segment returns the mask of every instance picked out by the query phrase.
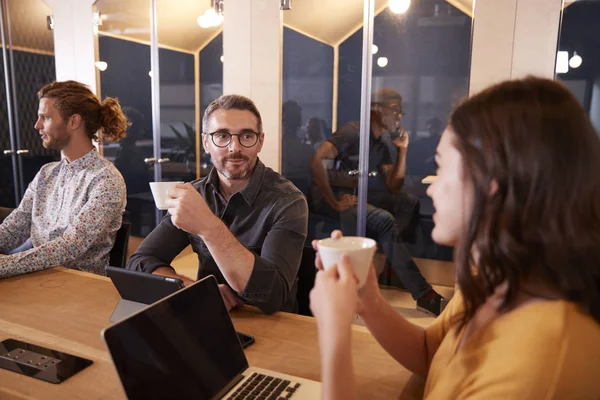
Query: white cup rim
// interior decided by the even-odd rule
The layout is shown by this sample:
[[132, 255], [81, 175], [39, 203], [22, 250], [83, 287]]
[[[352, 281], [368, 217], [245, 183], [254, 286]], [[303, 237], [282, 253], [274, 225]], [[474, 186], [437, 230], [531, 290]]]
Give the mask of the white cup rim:
[[155, 181], [153, 182], [149, 182], [150, 185], [163, 184], [182, 184], [186, 182], [182, 181]]
[[[317, 242], [318, 247], [321, 248], [347, 252], [358, 251], [362, 251], [376, 247], [376, 241], [372, 239], [358, 236], [344, 236], [340, 238], [328, 238], [322, 239]], [[360, 240], [368, 245], [367, 247], [345, 248], [336, 247], [326, 244], [328, 243], [342, 240], [342, 241], [347, 239]]]

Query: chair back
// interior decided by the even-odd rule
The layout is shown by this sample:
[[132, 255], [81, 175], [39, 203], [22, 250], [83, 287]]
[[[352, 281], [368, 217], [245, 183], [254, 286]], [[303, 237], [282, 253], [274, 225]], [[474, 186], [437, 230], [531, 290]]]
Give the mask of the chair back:
[[109, 265], [116, 267], [123, 268], [125, 267], [128, 247], [128, 243], [131, 229], [131, 223], [123, 222], [120, 228], [117, 232], [114, 245], [110, 253]]
[[310, 302], [309, 295], [314, 285], [316, 274], [316, 270], [314, 262], [316, 253], [311, 246], [304, 246], [303, 249], [302, 257], [298, 273], [298, 288], [297, 292], [298, 310], [299, 314], [308, 316], [312, 316], [310, 309]]
[[7, 216], [15, 209], [12, 208], [0, 207], [0, 223], [2, 223]]

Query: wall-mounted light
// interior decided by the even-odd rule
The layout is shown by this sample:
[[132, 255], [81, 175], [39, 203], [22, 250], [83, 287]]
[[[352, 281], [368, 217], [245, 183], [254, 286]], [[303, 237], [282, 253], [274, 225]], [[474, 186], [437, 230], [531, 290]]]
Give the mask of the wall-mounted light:
[[106, 70], [108, 66], [107, 62], [103, 61], [96, 61], [95, 64], [96, 68], [101, 71], [105, 71]]
[[377, 45], [373, 44], [372, 47], [372, 53], [373, 55], [377, 54], [378, 50], [379, 50]]
[[388, 64], [388, 58], [386, 57], [379, 57], [377, 60], [377, 65], [382, 68], [385, 68]]
[[557, 53], [556, 68], [556, 73], [567, 73], [569, 70], [569, 55], [567, 51], [558, 51]]
[[583, 61], [581, 56], [576, 53], [578, 52], [574, 52], [573, 56], [570, 58], [569, 63], [568, 63], [570, 67], [574, 69], [579, 68], [582, 64]]
[[153, 75], [152, 71], [149, 71], [148, 73], [149, 77], [151, 77], [152, 79]]
[[49, 30], [53, 30], [54, 28], [54, 20], [53, 15], [48, 15], [46, 19], [47, 23], [47, 29]]
[[220, 60], [223, 64], [224, 62], [224, 55], [221, 55]]
[[389, 7], [392, 12], [398, 14], [402, 14], [406, 12], [409, 8], [411, 4], [411, 0], [389, 0]]

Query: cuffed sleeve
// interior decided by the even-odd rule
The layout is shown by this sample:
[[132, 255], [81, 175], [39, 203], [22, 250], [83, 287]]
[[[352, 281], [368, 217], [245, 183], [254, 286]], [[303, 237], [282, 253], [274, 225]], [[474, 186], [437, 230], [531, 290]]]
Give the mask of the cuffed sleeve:
[[255, 254], [255, 260], [253, 270], [245, 289], [240, 295], [247, 302], [258, 307], [262, 311], [268, 315], [279, 310], [292, 311], [294, 310], [285, 310], [284, 306], [290, 303], [290, 296], [295, 295], [292, 290], [299, 269], [304, 243], [307, 235], [308, 213], [308, 206], [305, 198], [300, 192], [294, 192], [283, 197], [274, 205], [270, 216], [273, 220], [273, 225], [266, 236], [260, 255]]
[[21, 202], [18, 208], [11, 212], [0, 225], [0, 253], [6, 253], [16, 248], [22, 244], [30, 237], [31, 227], [31, 219], [33, 203], [35, 196], [39, 173], [29, 185]]

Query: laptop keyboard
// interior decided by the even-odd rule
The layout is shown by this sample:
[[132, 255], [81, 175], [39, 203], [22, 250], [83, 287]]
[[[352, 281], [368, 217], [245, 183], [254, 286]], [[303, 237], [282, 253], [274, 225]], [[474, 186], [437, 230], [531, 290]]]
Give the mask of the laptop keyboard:
[[300, 383], [295, 383], [291, 381], [256, 373], [253, 373], [250, 377], [227, 398], [227, 400], [239, 400], [243, 399], [254, 400], [282, 400], [291, 398], [300, 386]]

